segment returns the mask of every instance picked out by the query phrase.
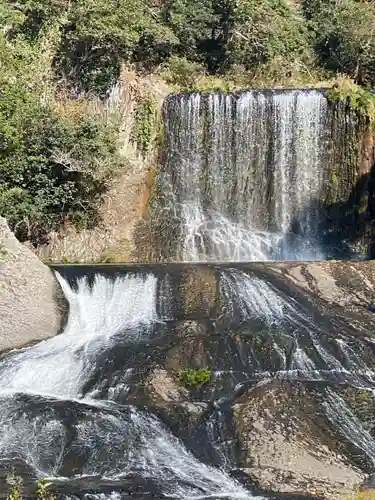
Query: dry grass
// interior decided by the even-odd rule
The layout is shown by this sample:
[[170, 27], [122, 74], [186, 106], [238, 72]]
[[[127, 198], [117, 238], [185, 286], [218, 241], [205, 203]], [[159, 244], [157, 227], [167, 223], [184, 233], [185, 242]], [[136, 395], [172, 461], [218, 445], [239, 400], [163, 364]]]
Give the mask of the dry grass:
[[368, 490], [362, 491], [358, 490], [354, 492], [344, 500], [375, 500], [375, 489], [370, 489]]

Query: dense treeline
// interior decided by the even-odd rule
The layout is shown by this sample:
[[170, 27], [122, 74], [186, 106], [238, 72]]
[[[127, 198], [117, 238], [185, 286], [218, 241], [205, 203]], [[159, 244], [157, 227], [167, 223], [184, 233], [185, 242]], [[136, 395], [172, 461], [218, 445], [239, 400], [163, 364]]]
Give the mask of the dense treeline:
[[96, 207], [103, 192], [122, 161], [117, 154], [117, 123], [113, 121], [104, 121], [89, 111], [88, 101], [94, 95], [103, 98], [118, 79], [123, 64], [132, 64], [141, 72], [160, 72], [168, 81], [185, 88], [196, 85], [198, 75], [210, 75], [218, 81], [231, 79], [243, 85], [308, 84], [329, 79], [339, 72], [347, 75], [360, 85], [373, 86], [375, 79], [375, 5], [369, 1], [357, 0], [198, 0], [7, 0], [0, 5], [0, 213], [5, 215], [20, 237], [38, 243], [52, 230], [68, 219], [77, 224], [95, 223]]

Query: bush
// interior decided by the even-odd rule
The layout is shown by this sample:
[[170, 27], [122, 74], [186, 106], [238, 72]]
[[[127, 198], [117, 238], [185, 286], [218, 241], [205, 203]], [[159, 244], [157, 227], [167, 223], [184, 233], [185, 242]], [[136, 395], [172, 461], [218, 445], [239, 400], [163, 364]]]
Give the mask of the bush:
[[136, 107], [134, 125], [132, 132], [132, 138], [136, 144], [138, 149], [142, 154], [145, 157], [149, 151], [156, 128], [157, 116], [157, 104], [151, 95], [145, 95], [140, 97]]
[[78, 91], [93, 91], [104, 96], [108, 90], [118, 79], [122, 62], [137, 60], [152, 59], [159, 60], [164, 53], [168, 53], [168, 46], [174, 43], [174, 38], [168, 28], [158, 22], [142, 0], [129, 0], [125, 2], [119, 2], [115, 0], [83, 0], [73, 3], [67, 15], [67, 20], [62, 29], [62, 37], [61, 44], [55, 59], [56, 70], [63, 77]]
[[233, 18], [226, 53], [226, 61], [227, 67], [236, 64], [242, 64], [248, 70], [255, 70], [262, 66], [269, 65], [271, 68], [276, 60], [281, 69], [287, 67], [291, 72], [294, 66], [302, 64], [310, 63], [311, 53], [309, 46], [308, 33], [303, 20], [295, 15], [282, 0], [249, 0], [240, 3], [233, 11]]
[[180, 370], [177, 374], [177, 379], [187, 388], [191, 388], [199, 386], [204, 384], [208, 382], [211, 376], [211, 372], [206, 369], [197, 369], [197, 370], [190, 368], [185, 368]]
[[191, 89], [197, 84], [197, 79], [204, 74], [204, 67], [200, 63], [189, 61], [186, 57], [172, 56], [168, 60], [164, 65], [161, 74], [167, 83], [178, 85], [182, 89]]
[[359, 118], [362, 119], [362, 124], [372, 125], [375, 120], [375, 95], [367, 90], [356, 85], [347, 85], [340, 87], [333, 87], [326, 92], [327, 99], [331, 101], [341, 101], [349, 104], [351, 110], [356, 112]]
[[59, 227], [66, 219], [82, 224], [82, 218], [89, 224], [94, 224], [96, 220], [96, 210], [98, 203], [114, 172], [121, 165], [117, 153], [117, 127], [107, 125], [93, 117], [89, 117], [84, 111], [70, 118], [62, 115], [50, 105], [41, 103], [37, 96], [21, 88], [16, 82], [3, 87], [0, 103], [0, 214], [6, 218], [20, 240], [30, 239], [35, 244], [43, 242], [48, 232]]
[[206, 63], [210, 57], [210, 53], [214, 50], [215, 42], [215, 31], [218, 25], [219, 18], [214, 9], [215, 1], [209, 0], [170, 0], [165, 3], [162, 12], [162, 16], [165, 23], [173, 32], [178, 40], [177, 51], [176, 55], [187, 57], [189, 60], [202, 63]]

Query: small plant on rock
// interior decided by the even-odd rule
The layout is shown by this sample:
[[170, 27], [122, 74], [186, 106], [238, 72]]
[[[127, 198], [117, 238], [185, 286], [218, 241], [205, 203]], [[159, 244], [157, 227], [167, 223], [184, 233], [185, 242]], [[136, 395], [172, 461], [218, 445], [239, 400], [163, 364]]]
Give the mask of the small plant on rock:
[[48, 492], [48, 488], [49, 484], [43, 479], [39, 479], [36, 484], [36, 488], [37, 496], [38, 500], [54, 500], [55, 498], [53, 495]]
[[200, 386], [208, 382], [211, 376], [211, 372], [206, 369], [200, 369], [184, 368], [177, 372], [177, 378], [186, 388], [190, 388]]

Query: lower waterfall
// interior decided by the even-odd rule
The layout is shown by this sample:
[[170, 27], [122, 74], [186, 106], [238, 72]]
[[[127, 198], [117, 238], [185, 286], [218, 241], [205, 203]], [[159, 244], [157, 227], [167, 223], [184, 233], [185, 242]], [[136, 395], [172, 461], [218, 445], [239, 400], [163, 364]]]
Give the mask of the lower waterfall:
[[[152, 498], [197, 499], [213, 498], [248, 499], [253, 496], [223, 471], [201, 463], [183, 445], [154, 415], [130, 405], [119, 405], [112, 401], [95, 400], [92, 393], [85, 393], [85, 386], [93, 376], [100, 358], [120, 343], [129, 345], [148, 342], [156, 323], [164, 322], [156, 310], [157, 278], [150, 274], [146, 276], [129, 275], [112, 280], [97, 274], [92, 284], [81, 277], [73, 288], [62, 276], [57, 276], [69, 302], [70, 310], [69, 320], [63, 333], [38, 345], [10, 353], [0, 363], [0, 459], [22, 458], [41, 477], [67, 481], [79, 477], [94, 477], [111, 482], [113, 488], [121, 490], [105, 496], [98, 495], [94, 498], [128, 498], [121, 485], [127, 477], [139, 477], [138, 481], [154, 482], [154, 490], [160, 492]], [[135, 362], [124, 369], [135, 369]]]
[[[70, 312], [64, 331], [55, 337], [35, 345], [4, 354], [0, 360], [0, 498], [7, 498], [1, 494], [2, 470], [16, 464], [16, 472], [27, 482], [30, 476], [47, 478], [58, 500], [152, 499], [199, 500], [210, 499], [245, 500], [264, 495], [235, 475], [242, 462], [232, 404], [247, 391], [261, 391], [272, 383], [281, 388], [295, 388], [300, 398], [306, 399], [323, 413], [316, 418], [352, 450], [356, 460], [362, 460], [369, 471], [375, 466], [375, 441], [369, 423], [360, 421], [348, 404], [348, 399], [358, 396], [353, 391], [361, 391], [361, 401], [373, 398], [375, 378], [371, 341], [338, 317], [325, 314], [304, 298], [285, 288], [276, 274], [272, 276], [228, 265], [214, 268], [218, 281], [214, 301], [218, 312], [210, 311], [210, 319], [199, 313], [184, 312], [185, 291], [173, 269], [166, 267], [139, 266], [136, 270], [81, 270], [66, 266], [57, 277], [69, 302]], [[171, 400], [159, 402], [149, 390], [168, 372], [174, 374], [177, 361], [191, 349], [193, 362], [198, 358], [203, 346], [210, 369], [210, 382], [188, 395], [186, 389], [174, 387], [171, 379], [163, 378], [158, 390], [171, 393]], [[184, 267], [181, 276], [194, 272], [194, 268]]]

